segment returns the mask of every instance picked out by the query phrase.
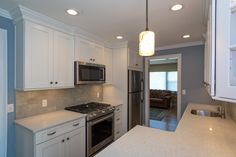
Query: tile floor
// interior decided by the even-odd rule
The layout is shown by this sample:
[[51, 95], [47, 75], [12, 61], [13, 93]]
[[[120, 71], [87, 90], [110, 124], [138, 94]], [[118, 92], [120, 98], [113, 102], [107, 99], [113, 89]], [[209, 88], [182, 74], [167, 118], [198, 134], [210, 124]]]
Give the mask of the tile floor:
[[177, 117], [177, 111], [176, 107], [171, 108], [173, 109], [169, 109], [169, 111], [165, 117], [160, 121], [154, 120], [150, 120], [150, 126], [151, 128], [155, 128], [160, 129], [166, 131], [175, 131], [178, 124]]

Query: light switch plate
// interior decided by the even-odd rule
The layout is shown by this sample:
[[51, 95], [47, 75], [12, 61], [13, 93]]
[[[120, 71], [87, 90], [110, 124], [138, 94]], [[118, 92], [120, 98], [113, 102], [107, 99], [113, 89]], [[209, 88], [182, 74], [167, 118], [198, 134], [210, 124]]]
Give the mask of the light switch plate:
[[182, 95], [186, 95], [186, 89], [183, 89], [182, 91]]
[[14, 111], [14, 104], [8, 104], [7, 107], [7, 112], [9, 113], [13, 113]]

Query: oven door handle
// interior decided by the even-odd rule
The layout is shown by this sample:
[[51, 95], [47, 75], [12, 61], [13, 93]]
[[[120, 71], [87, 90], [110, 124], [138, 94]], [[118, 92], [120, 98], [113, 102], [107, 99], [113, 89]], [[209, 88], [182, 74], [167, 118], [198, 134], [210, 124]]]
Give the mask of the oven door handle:
[[88, 122], [90, 126], [96, 124], [109, 118], [113, 118], [112, 119], [114, 118], [114, 113], [113, 113], [111, 114], [110, 114], [102, 118], [100, 118], [96, 120]]

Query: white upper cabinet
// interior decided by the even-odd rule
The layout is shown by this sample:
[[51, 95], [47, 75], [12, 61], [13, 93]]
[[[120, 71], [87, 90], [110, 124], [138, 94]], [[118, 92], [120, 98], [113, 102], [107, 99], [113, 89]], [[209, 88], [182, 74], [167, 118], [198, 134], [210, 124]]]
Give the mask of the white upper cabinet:
[[[52, 86], [51, 82], [53, 81], [53, 30], [50, 29], [30, 22], [25, 21], [25, 43], [24, 47], [25, 51], [22, 59], [23, 65], [23, 66], [20, 72], [24, 72], [25, 73], [24, 78], [24, 87], [22, 88], [47, 88]], [[18, 49], [16, 49], [17, 56], [20, 55], [18, 51]], [[19, 39], [17, 40], [21, 40], [23, 39]], [[19, 59], [18, 57], [15, 59]]]
[[113, 50], [109, 48], [105, 48], [104, 50], [103, 57], [103, 63], [105, 64], [106, 68], [106, 84], [112, 84], [113, 80]]
[[129, 48], [128, 57], [128, 68], [131, 69], [141, 71], [143, 70], [143, 58], [144, 57], [140, 56], [139, 55], [137, 52], [130, 49]]
[[78, 61], [86, 62], [88, 63], [103, 64], [103, 55], [104, 47], [100, 45], [93, 43], [87, 40], [83, 39], [79, 37], [76, 37], [75, 46], [75, 60]]
[[70, 87], [74, 85], [74, 72], [73, 68], [74, 64], [74, 40], [73, 36], [68, 35], [63, 33], [57, 32], [54, 31], [54, 82], [56, 87]]
[[16, 75], [16, 88], [19, 90], [36, 90], [40, 89], [61, 88], [73, 87], [74, 85], [73, 75], [74, 67], [73, 69], [74, 53], [74, 40], [73, 36], [68, 35], [43, 26], [32, 22], [26, 21], [22, 21], [16, 24]]
[[205, 49], [204, 66], [204, 85], [208, 92], [211, 96], [215, 96], [215, 33], [216, 35], [215, 28], [215, 23], [216, 19], [215, 8], [216, 5], [214, 0], [212, 1], [211, 2], [209, 8], [208, 20], [207, 25], [207, 29], [205, 45]]
[[218, 0], [217, 3], [216, 12], [217, 10], [216, 18], [217, 16], [216, 25], [216, 97], [222, 98], [225, 99], [229, 99], [236, 100], [236, 45], [236, 13], [234, 9], [235, 7], [235, 1], [233, 0]]

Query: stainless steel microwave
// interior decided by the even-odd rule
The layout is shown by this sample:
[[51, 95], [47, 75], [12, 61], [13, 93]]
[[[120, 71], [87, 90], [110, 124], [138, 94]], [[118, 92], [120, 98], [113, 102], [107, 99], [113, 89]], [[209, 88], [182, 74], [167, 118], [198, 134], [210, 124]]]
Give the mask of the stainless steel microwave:
[[75, 85], [82, 84], [92, 84], [105, 83], [105, 65], [96, 64], [88, 63], [77, 61], [76, 60], [74, 64], [75, 68]]

